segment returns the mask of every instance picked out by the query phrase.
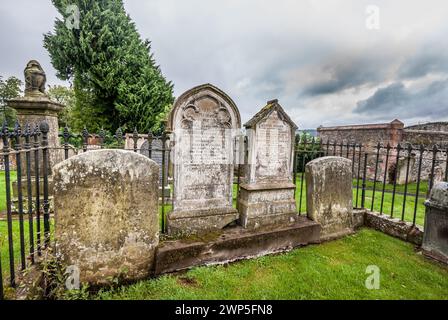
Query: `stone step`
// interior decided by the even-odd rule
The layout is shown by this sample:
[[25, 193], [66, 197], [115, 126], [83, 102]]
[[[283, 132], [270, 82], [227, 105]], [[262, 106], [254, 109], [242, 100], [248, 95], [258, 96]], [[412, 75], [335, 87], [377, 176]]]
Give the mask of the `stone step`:
[[321, 225], [304, 217], [299, 217], [296, 223], [280, 227], [249, 230], [239, 226], [208, 234], [201, 236], [194, 236], [189, 238], [162, 242], [156, 252], [155, 265], [154, 273], [157, 275], [184, 270], [197, 266], [229, 263], [230, 262], [258, 257], [270, 254], [288, 251], [301, 246], [320, 242], [320, 235]]

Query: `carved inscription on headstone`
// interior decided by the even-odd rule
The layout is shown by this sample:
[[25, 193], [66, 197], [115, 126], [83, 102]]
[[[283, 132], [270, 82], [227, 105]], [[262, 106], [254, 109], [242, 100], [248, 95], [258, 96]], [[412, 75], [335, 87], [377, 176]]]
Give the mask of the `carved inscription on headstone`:
[[295, 187], [292, 181], [293, 145], [294, 132], [297, 128], [276, 100], [271, 101], [245, 125], [248, 131], [248, 163], [245, 170], [246, 176], [242, 184], [238, 201], [241, 224], [247, 228], [256, 228], [268, 225], [287, 224], [296, 221], [296, 205], [294, 197], [294, 191]]
[[177, 100], [170, 117], [169, 129], [172, 131], [174, 142], [173, 164], [174, 168], [174, 207], [168, 218], [168, 228], [170, 233], [194, 233], [219, 229], [237, 219], [238, 215], [232, 204], [234, 135], [240, 127], [240, 118], [238, 110], [233, 102], [225, 93], [210, 85], [204, 85], [188, 91]]

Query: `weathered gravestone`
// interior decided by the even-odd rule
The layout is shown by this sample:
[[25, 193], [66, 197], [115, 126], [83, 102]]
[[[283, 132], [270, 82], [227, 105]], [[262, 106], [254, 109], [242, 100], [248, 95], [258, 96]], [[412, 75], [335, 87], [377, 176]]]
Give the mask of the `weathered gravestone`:
[[306, 166], [307, 204], [307, 212], [308, 218], [322, 224], [321, 239], [326, 240], [339, 237], [353, 232], [352, 211], [353, 213], [352, 174], [352, 161], [345, 158], [337, 157], [324, 157], [311, 161]]
[[425, 204], [427, 208], [426, 212], [423, 242], [422, 248], [425, 255], [445, 263], [448, 264], [448, 182], [441, 182], [434, 186], [431, 192], [430, 198]]
[[150, 275], [155, 253], [159, 240], [158, 195], [159, 168], [155, 162], [142, 155], [130, 151], [118, 150], [97, 150], [75, 156], [57, 165], [54, 169], [55, 235], [58, 251], [61, 255], [65, 265], [79, 268], [81, 281], [96, 285], [107, 284], [115, 278], [126, 280], [135, 280], [144, 278]]
[[234, 136], [241, 126], [240, 114], [233, 100], [219, 89], [207, 83], [189, 90], [178, 98], [170, 114], [167, 131], [173, 134], [171, 141], [174, 141], [173, 165], [174, 189], [173, 210], [168, 216], [167, 222], [169, 234], [179, 234], [200, 233], [220, 229], [238, 219], [238, 213], [232, 206], [233, 165]]
[[247, 228], [255, 228], [267, 225], [286, 224], [296, 221], [297, 215], [296, 202], [294, 196], [295, 186], [293, 182], [293, 161], [296, 126], [276, 100], [271, 101], [245, 125], [248, 135], [248, 163], [245, 169], [246, 176], [240, 187], [240, 193], [238, 201], [238, 208], [240, 212], [240, 220], [242, 225]]
[[[166, 147], [164, 152], [162, 146], [162, 138], [160, 137], [148, 136], [148, 134], [136, 134], [125, 134], [125, 150], [133, 150], [150, 158], [156, 162], [160, 168], [159, 196], [162, 197], [162, 183], [163, 169], [162, 171], [163, 163], [163, 159], [162, 155], [165, 154], [165, 170], [164, 193], [165, 199], [169, 199], [171, 196], [171, 190], [169, 184], [168, 178], [169, 158], [169, 151]], [[151, 142], [151, 149], [149, 147]]]

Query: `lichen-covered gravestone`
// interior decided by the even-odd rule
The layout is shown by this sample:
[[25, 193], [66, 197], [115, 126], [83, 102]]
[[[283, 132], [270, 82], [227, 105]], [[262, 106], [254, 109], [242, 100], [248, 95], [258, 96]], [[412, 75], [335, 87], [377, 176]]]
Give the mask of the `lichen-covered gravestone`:
[[167, 131], [173, 135], [174, 151], [172, 158], [174, 173], [174, 189], [173, 210], [168, 216], [167, 222], [169, 234], [182, 234], [201, 233], [214, 230], [218, 230], [238, 219], [238, 213], [232, 206], [234, 136], [241, 126], [240, 114], [235, 104], [229, 96], [214, 86], [207, 84], [189, 90], [178, 98], [170, 114]]
[[430, 199], [425, 204], [427, 208], [426, 212], [425, 221], [424, 235], [422, 248], [425, 255], [442, 262], [448, 264], [448, 182], [441, 182], [434, 186], [431, 192]]
[[322, 228], [321, 235], [321, 240], [326, 240], [339, 237], [353, 232], [352, 211], [353, 213], [352, 174], [352, 164], [351, 160], [339, 157], [324, 157], [311, 161], [306, 166], [307, 200], [307, 212], [308, 218], [321, 224]]
[[257, 228], [262, 226], [284, 224], [295, 222], [297, 218], [296, 202], [294, 196], [295, 186], [293, 182], [293, 158], [296, 126], [276, 100], [271, 101], [245, 125], [248, 133], [248, 163], [245, 169], [246, 175], [240, 189], [240, 193], [238, 201], [238, 208], [240, 212], [240, 220], [242, 225], [247, 228]]
[[55, 236], [57, 245], [57, 250], [61, 255], [65, 265], [78, 267], [80, 274], [80, 280], [94, 285], [107, 284], [114, 279], [133, 280], [143, 279], [149, 276], [153, 265], [155, 250], [159, 241], [158, 196], [159, 168], [155, 162], [144, 156], [130, 151], [118, 150], [99, 150], [85, 153], [71, 158], [54, 167]]

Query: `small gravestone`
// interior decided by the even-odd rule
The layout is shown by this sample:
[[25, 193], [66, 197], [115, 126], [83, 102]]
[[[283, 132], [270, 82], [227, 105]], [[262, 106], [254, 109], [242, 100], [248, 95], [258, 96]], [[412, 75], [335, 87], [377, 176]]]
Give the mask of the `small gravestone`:
[[352, 211], [353, 213], [352, 174], [352, 161], [345, 158], [337, 157], [324, 157], [311, 161], [306, 166], [307, 204], [307, 212], [308, 218], [321, 224], [322, 228], [321, 235], [321, 240], [326, 240], [339, 237], [353, 232]]
[[436, 183], [431, 192], [430, 198], [425, 204], [427, 208], [426, 211], [423, 242], [422, 248], [424, 255], [440, 261], [448, 265], [448, 183], [446, 182]]
[[144, 156], [130, 151], [118, 150], [97, 150], [75, 156], [57, 165], [54, 170], [55, 236], [57, 244], [57, 250], [66, 266], [75, 266], [80, 270], [80, 281], [96, 285], [108, 284], [115, 279], [136, 280], [149, 277], [154, 260], [155, 250], [159, 241], [158, 197], [159, 168], [156, 163]]
[[174, 150], [172, 159], [173, 163], [174, 192], [173, 199], [173, 210], [168, 216], [167, 222], [169, 234], [178, 234], [201, 233], [221, 229], [238, 219], [238, 212], [232, 207], [232, 199], [234, 168], [234, 138], [241, 126], [240, 114], [235, 104], [229, 96], [214, 86], [207, 84], [189, 90], [178, 98], [169, 117], [167, 131], [173, 136]]
[[246, 167], [244, 180], [240, 187], [240, 193], [238, 201], [238, 208], [240, 212], [240, 220], [242, 225], [247, 228], [257, 228], [262, 226], [293, 223], [297, 220], [296, 202], [294, 196], [295, 186], [293, 182], [293, 162], [295, 135], [297, 127], [276, 100], [271, 101], [245, 125], [248, 133], [248, 163]]

